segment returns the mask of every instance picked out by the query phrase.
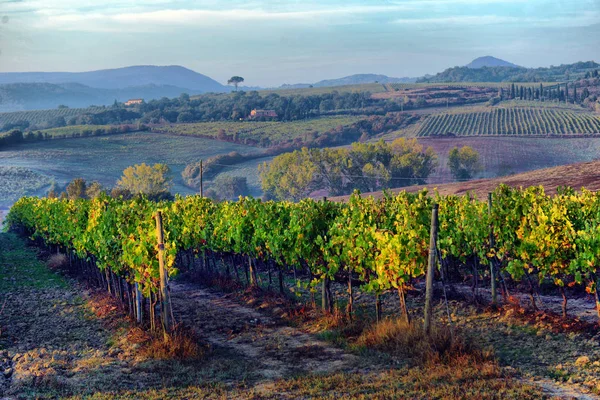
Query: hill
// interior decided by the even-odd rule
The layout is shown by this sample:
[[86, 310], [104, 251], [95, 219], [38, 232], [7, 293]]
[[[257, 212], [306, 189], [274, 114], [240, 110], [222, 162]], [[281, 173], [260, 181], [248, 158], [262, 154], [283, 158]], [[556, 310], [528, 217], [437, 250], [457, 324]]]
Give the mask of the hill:
[[422, 83], [437, 82], [563, 82], [583, 78], [587, 72], [590, 72], [600, 68], [600, 64], [593, 61], [589, 61], [544, 68], [528, 68], [513, 66], [485, 66], [478, 68], [474, 68], [467, 66], [450, 68], [434, 76], [421, 78], [417, 81]]
[[[401, 191], [416, 192], [426, 188], [431, 190], [436, 189], [442, 195], [459, 195], [469, 193], [476, 195], [479, 199], [483, 199], [499, 185], [504, 184], [514, 187], [544, 186], [545, 192], [551, 194], [555, 194], [558, 188], [568, 186], [577, 189], [584, 188], [594, 191], [600, 190], [600, 176], [597, 172], [600, 168], [600, 161], [593, 161], [536, 170], [493, 179], [483, 179], [470, 181], [437, 185], [428, 185], [414, 186], [390, 190], [393, 194]], [[363, 195], [378, 198], [383, 197], [383, 192], [366, 193]], [[331, 201], [346, 201], [349, 196], [331, 197]]]
[[13, 73], [0, 73], [0, 84], [25, 83], [48, 83], [55, 84], [76, 83], [98, 89], [122, 89], [149, 85], [181, 87], [198, 93], [211, 92], [225, 92], [230, 90], [209, 77], [180, 66], [131, 66], [122, 68], [100, 70], [85, 72], [35, 72]]
[[479, 68], [488, 67], [502, 67], [521, 68], [517, 65], [491, 56], [485, 56], [477, 58], [470, 63], [465, 66], [468, 68], [475, 69]]
[[13, 83], [0, 85], [0, 112], [9, 112], [31, 110], [51, 109], [63, 105], [73, 108], [84, 108], [93, 105], [110, 105], [116, 100], [122, 102], [132, 98], [141, 98], [146, 100], [157, 99], [164, 97], [174, 98], [185, 92], [191, 94], [198, 94], [198, 92], [182, 87], [167, 85], [147, 84], [140, 86], [132, 86], [123, 88], [109, 89], [95, 88], [76, 83], [53, 84], [49, 83]]
[[280, 87], [282, 89], [294, 89], [311, 88], [309, 87], [318, 88], [329, 87], [346, 86], [376, 83], [384, 84], [391, 83], [412, 83], [416, 82], [417, 78], [407, 78], [409, 77], [399, 78], [389, 77], [385, 75], [375, 74], [356, 74], [340, 78], [324, 80], [311, 84], [285, 84]]

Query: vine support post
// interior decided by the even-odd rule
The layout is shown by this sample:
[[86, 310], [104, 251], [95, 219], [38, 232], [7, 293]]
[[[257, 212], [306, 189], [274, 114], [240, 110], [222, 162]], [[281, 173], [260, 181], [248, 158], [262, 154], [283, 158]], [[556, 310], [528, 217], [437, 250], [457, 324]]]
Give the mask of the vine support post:
[[158, 211], [155, 217], [156, 221], [156, 228], [158, 247], [159, 270], [160, 278], [161, 311], [161, 317], [165, 341], [168, 340], [168, 333], [171, 327], [170, 314], [169, 315], [170, 310], [168, 290], [167, 274], [164, 257], [164, 242], [163, 223], [162, 212]]
[[[322, 310], [327, 312], [331, 312], [331, 304], [330, 281], [329, 276], [326, 275], [323, 280], [322, 283]], [[327, 203], [328, 200], [326, 196], [323, 197], [323, 203]]]
[[[495, 271], [495, 255], [490, 258], [490, 269], [491, 289], [492, 305], [495, 306], [497, 305], [497, 285]], [[491, 192], [488, 195], [488, 214], [490, 218], [490, 222], [489, 229], [490, 229], [489, 238], [490, 250], [495, 249], [495, 238], [493, 229], [493, 225], [491, 221], [493, 201], [493, 196]]]
[[429, 336], [431, 332], [432, 316], [433, 290], [433, 280], [435, 272], [437, 253], [438, 220], [438, 216], [439, 204], [433, 203], [432, 212], [430, 234], [430, 240], [428, 264], [426, 279], [426, 293], [424, 315], [424, 331], [426, 336]]
[[140, 291], [138, 282], [135, 282], [135, 296], [136, 316], [137, 322], [141, 324], [142, 322], [142, 302], [141, 291]]
[[203, 197], [203, 160], [200, 160], [200, 197]]

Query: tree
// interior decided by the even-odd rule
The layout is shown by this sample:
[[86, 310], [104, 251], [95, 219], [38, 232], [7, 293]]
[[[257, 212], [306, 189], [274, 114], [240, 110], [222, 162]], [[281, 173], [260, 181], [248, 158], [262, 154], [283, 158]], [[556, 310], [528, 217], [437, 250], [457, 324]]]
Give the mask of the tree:
[[172, 186], [172, 180], [169, 167], [165, 164], [156, 164], [152, 166], [143, 163], [129, 167], [123, 171], [123, 175], [117, 183], [118, 188], [127, 190], [134, 195], [138, 195], [143, 194], [154, 200], [164, 199], [170, 197], [170, 190]]
[[244, 82], [244, 78], [239, 76], [234, 76], [230, 78], [227, 83], [229, 85], [233, 84], [235, 87], [236, 93], [238, 89], [238, 85], [243, 82]]
[[66, 191], [67, 195], [70, 200], [83, 199], [87, 198], [86, 192], [87, 186], [86, 181], [82, 178], [73, 179], [67, 186]]
[[317, 171], [315, 164], [311, 162], [309, 152], [306, 147], [301, 150], [282, 154], [276, 157], [268, 165], [266, 162], [259, 166], [259, 172], [262, 188], [267, 195], [282, 200], [286, 200], [298, 201], [308, 196], [315, 188], [315, 178]]
[[105, 189], [104, 188], [99, 182], [95, 181], [94, 181], [90, 184], [89, 184], [86, 190], [86, 194], [89, 199], [94, 199], [100, 197], [101, 195], [106, 193]]
[[461, 181], [472, 179], [474, 175], [482, 170], [479, 155], [474, 149], [468, 146], [465, 146], [461, 148], [455, 147], [449, 152], [448, 161], [448, 166], [455, 179]]
[[220, 174], [213, 182], [213, 187], [216, 197], [220, 199], [227, 200], [234, 200], [241, 196], [247, 196], [249, 193], [246, 177], [236, 177], [228, 175], [224, 175]]

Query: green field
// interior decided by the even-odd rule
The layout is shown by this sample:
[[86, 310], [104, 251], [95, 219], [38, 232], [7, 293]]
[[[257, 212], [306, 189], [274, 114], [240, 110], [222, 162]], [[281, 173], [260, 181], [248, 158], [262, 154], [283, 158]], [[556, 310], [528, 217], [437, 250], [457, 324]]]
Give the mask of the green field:
[[84, 113], [91, 113], [103, 111], [103, 108], [63, 108], [61, 109], [39, 110], [4, 113], [0, 113], [0, 130], [6, 123], [16, 123], [22, 121], [28, 121], [32, 125], [42, 125], [55, 118], [62, 117], [66, 119], [77, 116]]
[[[82, 136], [84, 131], [91, 131], [93, 132], [98, 129], [103, 130], [107, 130], [114, 126], [111, 125], [72, 125], [74, 126], [69, 126], [53, 128], [41, 130], [42, 134], [46, 135], [46, 134], [54, 138], [61, 137], [73, 137], [73, 135]], [[35, 131], [36, 133], [39, 131]]]
[[[73, 140], [53, 140], [19, 144], [2, 151], [0, 159], [0, 167], [20, 167], [31, 170], [56, 181], [61, 186], [74, 178], [82, 177], [89, 181], [97, 180], [106, 186], [112, 187], [121, 176], [123, 170], [129, 166], [144, 162], [149, 164], [166, 163], [171, 167], [174, 185], [173, 193], [188, 194], [194, 192], [183, 184], [181, 173], [186, 164], [233, 151], [244, 153], [261, 152], [259, 148], [222, 142], [208, 139], [165, 135], [152, 133], [129, 133], [129, 134], [84, 138]], [[3, 204], [11, 204], [12, 200]], [[18, 182], [20, 178], [13, 179]]]
[[259, 141], [262, 139], [268, 139], [271, 144], [293, 140], [315, 132], [319, 133], [328, 131], [339, 126], [345, 126], [357, 122], [365, 117], [345, 116], [341, 117], [326, 117], [299, 121], [287, 122], [260, 122], [256, 121], [230, 122], [211, 122], [178, 124], [174, 124], [164, 127], [157, 128], [153, 131], [164, 133], [169, 133], [178, 135], [191, 136], [212, 137], [217, 138], [218, 134], [222, 130], [228, 135], [237, 137], [238, 140], [250, 139]]
[[521, 108], [511, 107], [505, 108], [501, 107], [484, 110], [448, 113], [435, 114], [428, 117], [421, 125], [416, 136], [444, 135], [448, 133], [471, 136], [478, 135], [538, 135], [571, 134], [593, 134], [600, 133], [600, 117], [592, 114], [568, 110], [527, 107]]

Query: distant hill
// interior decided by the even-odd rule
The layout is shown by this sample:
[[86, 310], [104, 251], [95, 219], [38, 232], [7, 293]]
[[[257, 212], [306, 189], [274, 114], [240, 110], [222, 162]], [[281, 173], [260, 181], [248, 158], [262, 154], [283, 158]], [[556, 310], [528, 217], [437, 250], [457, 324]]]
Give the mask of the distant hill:
[[14, 83], [0, 85], [0, 112], [7, 112], [42, 109], [51, 109], [63, 105], [73, 108], [85, 108], [91, 105], [111, 105], [115, 100], [122, 102], [132, 98], [141, 98], [147, 100], [165, 97], [174, 98], [185, 92], [189, 94], [199, 94], [199, 91], [194, 91], [187, 88], [165, 85], [148, 84], [140, 86], [132, 86], [124, 88], [110, 89], [94, 88], [77, 83], [54, 84], [48, 83]]
[[180, 66], [132, 66], [123, 68], [101, 70], [86, 72], [36, 72], [14, 73], [0, 73], [0, 84], [25, 83], [47, 83], [56, 84], [75, 83], [99, 89], [121, 89], [151, 85], [181, 87], [198, 93], [213, 92], [227, 92], [229, 88], [206, 76]]
[[328, 87], [343, 86], [363, 84], [374, 83], [380, 83], [384, 84], [391, 83], [412, 83], [416, 82], [417, 78], [399, 78], [389, 77], [385, 75], [373, 74], [357, 74], [336, 79], [323, 80], [312, 84], [285, 84], [280, 87], [284, 89], [295, 89], [313, 87]]
[[479, 68], [488, 67], [500, 67], [521, 68], [517, 65], [491, 56], [485, 56], [477, 58], [470, 63], [465, 66], [468, 68], [475, 69]]
[[600, 68], [600, 64], [592, 61], [588, 61], [545, 68], [531, 68], [504, 66], [485, 66], [478, 68], [471, 68], [467, 66], [450, 68], [433, 76], [421, 78], [417, 81], [421, 83], [464, 82], [561, 82], [579, 79], [584, 77], [587, 72]]

